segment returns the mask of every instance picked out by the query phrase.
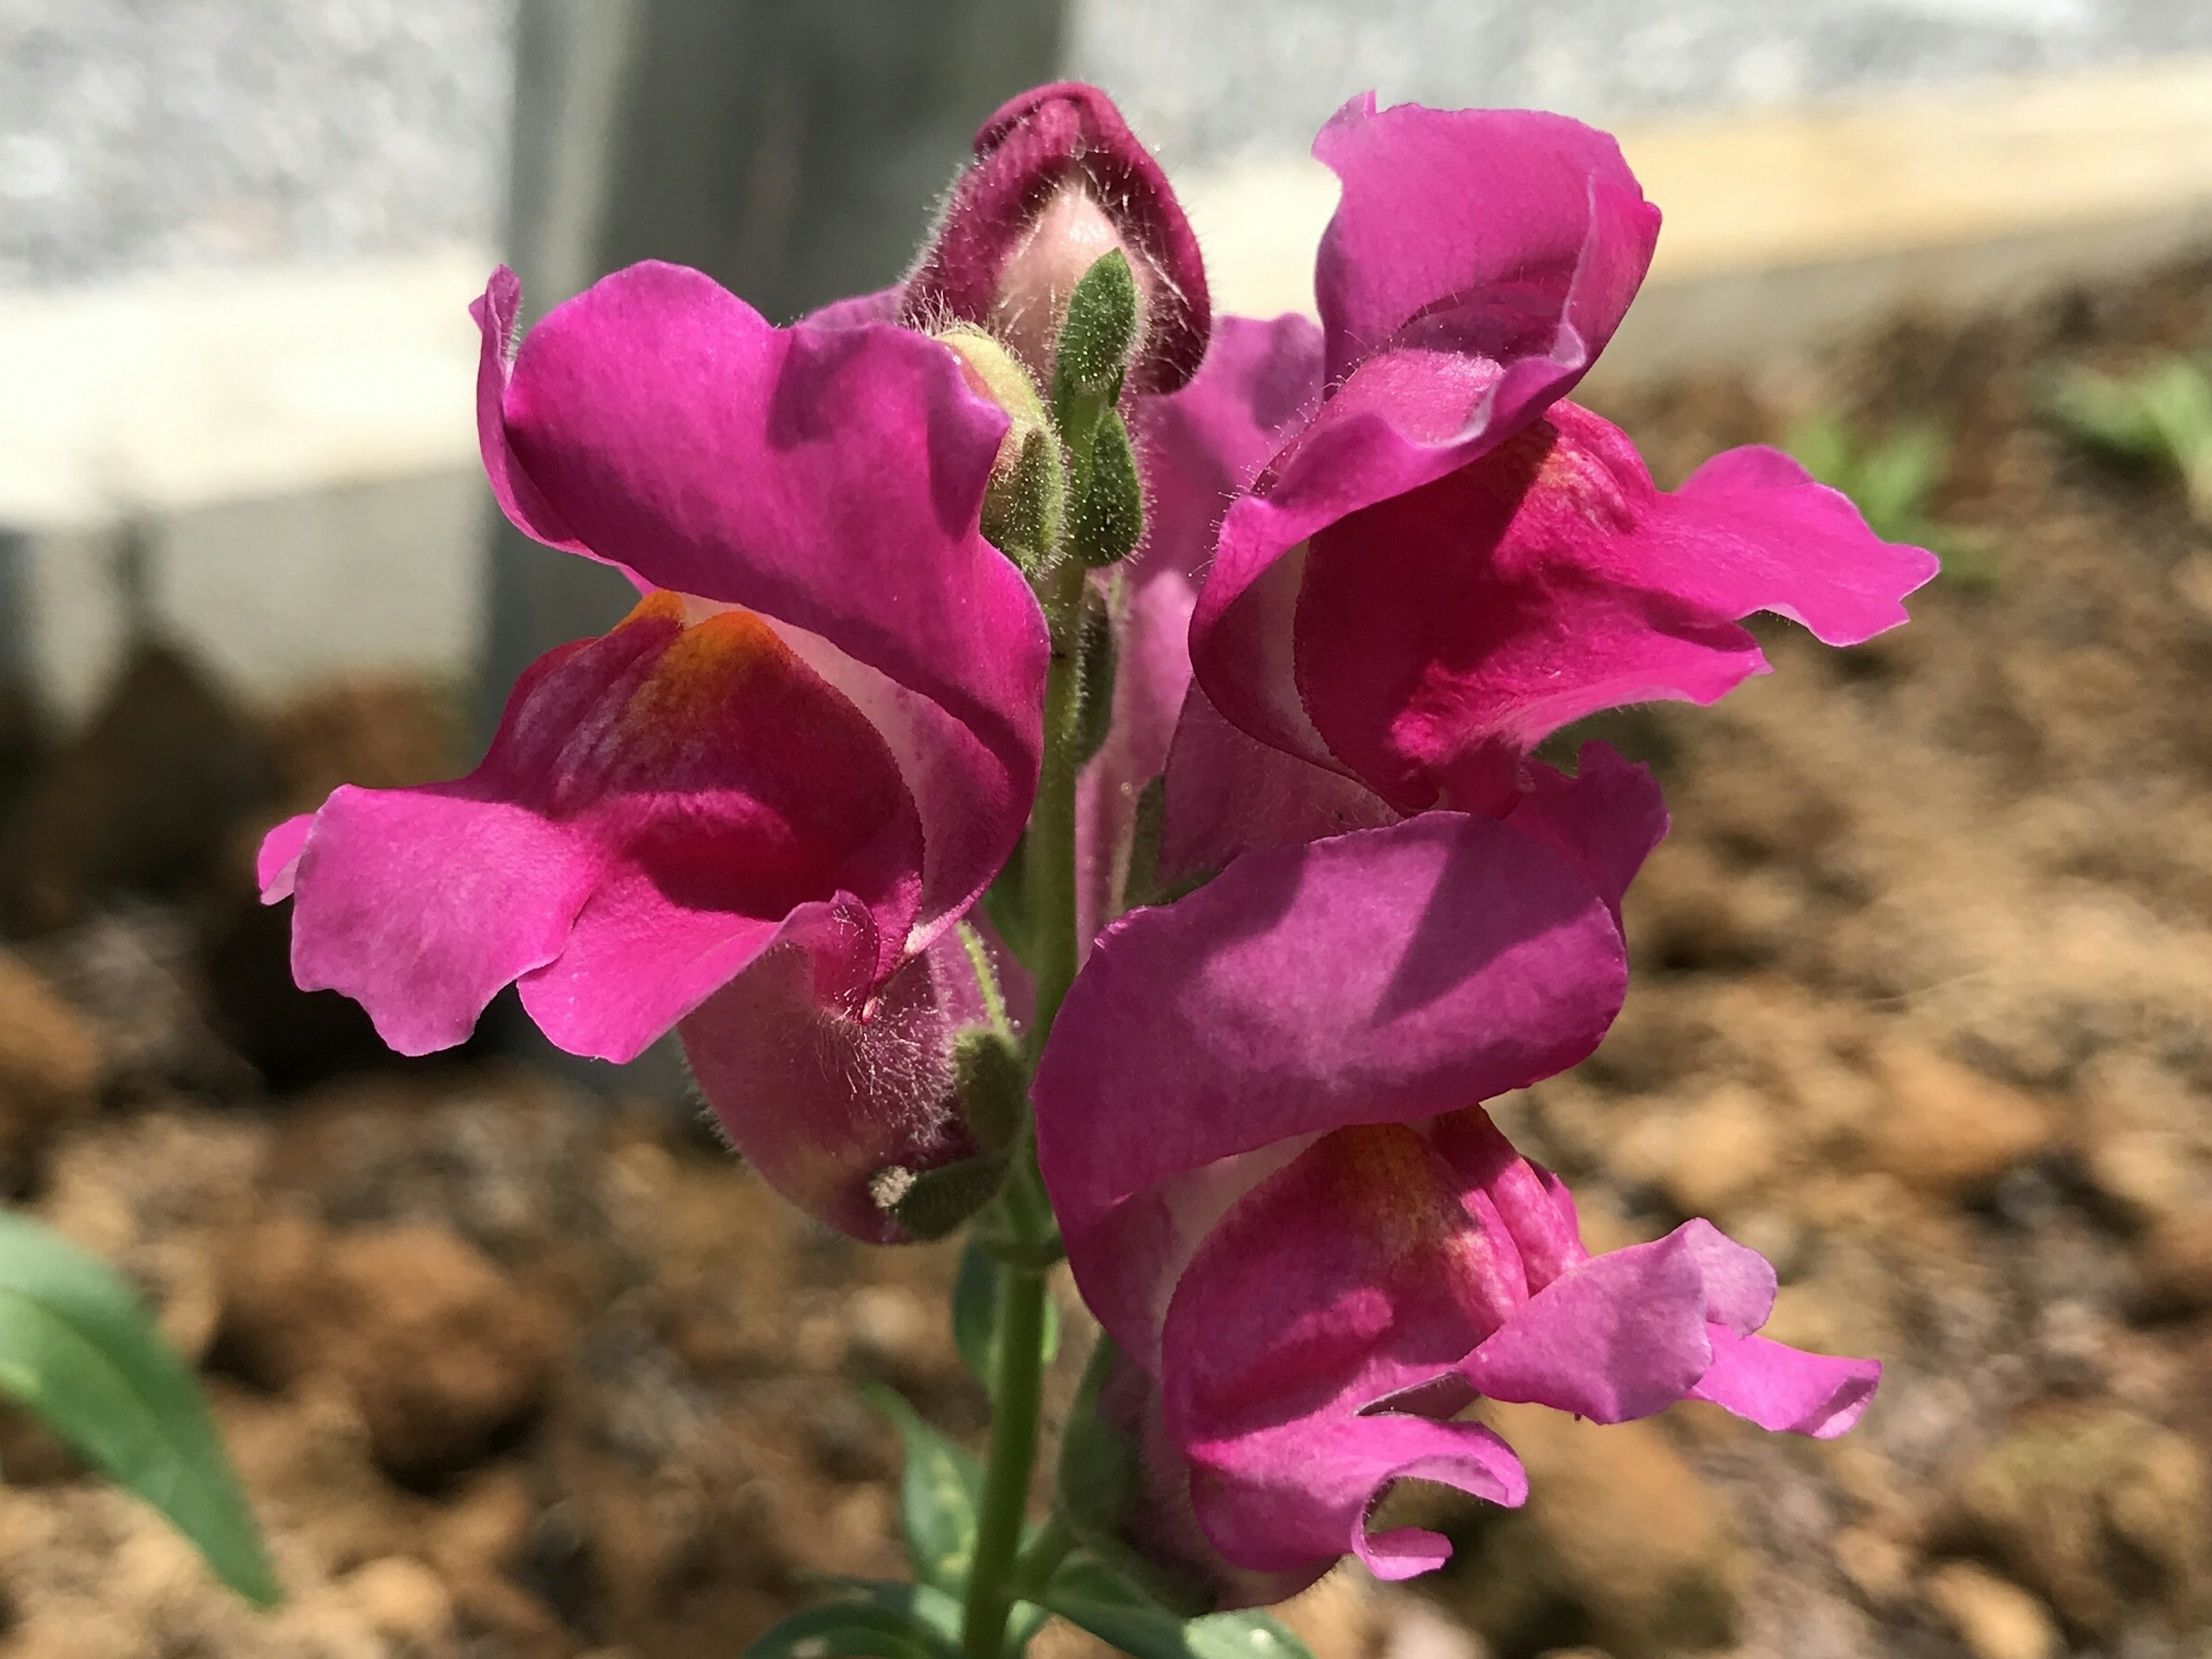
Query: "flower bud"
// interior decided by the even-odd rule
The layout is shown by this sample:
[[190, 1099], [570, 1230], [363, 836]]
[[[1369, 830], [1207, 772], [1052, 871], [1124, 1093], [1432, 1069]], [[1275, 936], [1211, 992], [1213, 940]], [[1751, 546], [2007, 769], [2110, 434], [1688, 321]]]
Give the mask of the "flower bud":
[[1001, 443], [984, 502], [981, 528], [984, 537], [1027, 573], [1039, 568], [1058, 544], [1062, 524], [1065, 489], [1060, 440], [1029, 371], [1003, 344], [980, 331], [963, 325], [937, 337], [957, 354], [970, 389], [997, 404], [1011, 417], [1008, 431]]
[[1173, 391], [1190, 380], [1205, 352], [1212, 318], [1198, 243], [1158, 164], [1138, 143], [1109, 100], [1094, 87], [1063, 82], [1021, 94], [986, 121], [975, 140], [975, 162], [957, 182], [934, 238], [906, 284], [902, 313], [910, 325], [938, 329], [950, 319], [993, 330], [1041, 377], [1048, 374], [1063, 314], [1079, 279], [1104, 254], [1118, 249], [1128, 258], [1142, 302], [1142, 333], [1128, 382], [1140, 394]]

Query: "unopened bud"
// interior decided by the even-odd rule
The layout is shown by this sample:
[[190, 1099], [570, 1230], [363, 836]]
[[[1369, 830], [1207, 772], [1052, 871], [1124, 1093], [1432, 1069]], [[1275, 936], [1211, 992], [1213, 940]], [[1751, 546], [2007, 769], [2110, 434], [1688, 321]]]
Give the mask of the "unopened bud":
[[986, 121], [975, 139], [975, 162], [957, 181], [934, 237], [904, 288], [902, 314], [910, 325], [935, 328], [951, 320], [993, 329], [1042, 376], [1049, 372], [1051, 351], [1078, 281], [1103, 254], [1118, 250], [1128, 258], [1141, 302], [1142, 337], [1128, 374], [1132, 389], [1146, 394], [1175, 390], [1195, 374], [1210, 333], [1211, 307], [1198, 243], [1158, 162], [1138, 143], [1108, 97], [1093, 87], [1064, 82], [1022, 94]]
[[1004, 1182], [1007, 1164], [1004, 1154], [987, 1154], [943, 1165], [911, 1176], [890, 1206], [902, 1228], [915, 1239], [927, 1242], [947, 1237], [990, 1203]]
[[1054, 407], [1064, 428], [1073, 424], [1073, 407], [1079, 398], [1112, 404], [1117, 394], [1139, 332], [1139, 299], [1131, 266], [1117, 249], [1100, 257], [1084, 272], [1069, 301], [1055, 352]]
[[988, 1152], [999, 1152], [1012, 1143], [1027, 1113], [1027, 1075], [1018, 1049], [1012, 1038], [991, 1028], [975, 1027], [960, 1032], [954, 1042], [955, 1091], [962, 1115], [975, 1143]]
[[938, 337], [957, 354], [970, 389], [996, 403], [1011, 418], [984, 500], [981, 533], [1027, 573], [1038, 570], [1058, 544], [1063, 520], [1065, 489], [1060, 445], [1036, 385], [1026, 368], [1002, 343], [977, 330], [960, 326]]
[[1111, 564], [1132, 553], [1142, 538], [1145, 520], [1142, 485], [1129, 433], [1118, 411], [1108, 410], [1077, 455], [1068, 511], [1068, 542], [1079, 558], [1094, 568]]

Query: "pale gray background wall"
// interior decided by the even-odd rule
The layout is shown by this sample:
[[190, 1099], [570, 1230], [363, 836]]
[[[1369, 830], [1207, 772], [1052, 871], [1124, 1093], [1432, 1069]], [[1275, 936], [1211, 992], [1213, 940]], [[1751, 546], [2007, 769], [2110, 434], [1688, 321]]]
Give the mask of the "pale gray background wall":
[[[137, 270], [286, 258], [335, 258], [494, 238], [504, 190], [513, 0], [0, 0], [0, 288], [55, 284]], [[1252, 150], [1297, 147], [1347, 93], [1373, 85], [1391, 99], [1543, 105], [1589, 116], [1785, 101], [1801, 95], [2212, 49], [2212, 0], [1075, 0], [1070, 68], [1112, 88], [1172, 164], [1204, 164]]]

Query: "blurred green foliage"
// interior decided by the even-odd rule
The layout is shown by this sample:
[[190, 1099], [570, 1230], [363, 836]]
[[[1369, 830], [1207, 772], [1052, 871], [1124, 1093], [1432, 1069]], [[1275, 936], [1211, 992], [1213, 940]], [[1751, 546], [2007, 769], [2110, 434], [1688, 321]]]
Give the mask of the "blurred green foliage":
[[2128, 459], [2148, 463], [2176, 474], [2185, 486], [2191, 514], [2199, 523], [2212, 524], [2212, 374], [2202, 359], [2179, 355], [2161, 360], [2132, 376], [2109, 376], [2078, 368], [2066, 372], [2051, 384], [2045, 401], [2049, 413], [2063, 428], [2094, 448]]
[[1885, 540], [1922, 546], [1939, 556], [1942, 578], [1955, 586], [1992, 586], [2002, 575], [2000, 550], [1987, 534], [1936, 522], [1929, 515], [1929, 505], [1948, 476], [1951, 458], [1949, 440], [1940, 424], [1929, 419], [1902, 422], [1877, 440], [1867, 438], [1834, 412], [1820, 412], [1797, 424], [1784, 441], [1784, 447], [1814, 477], [1850, 496], [1875, 534]]

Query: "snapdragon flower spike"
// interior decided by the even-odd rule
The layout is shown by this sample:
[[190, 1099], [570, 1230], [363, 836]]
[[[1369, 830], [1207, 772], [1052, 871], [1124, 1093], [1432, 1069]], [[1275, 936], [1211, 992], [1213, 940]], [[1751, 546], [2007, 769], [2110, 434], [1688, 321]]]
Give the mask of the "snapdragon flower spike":
[[1359, 781], [1401, 814], [1442, 805], [1491, 813], [1510, 805], [1522, 760], [1549, 732], [1600, 708], [1664, 697], [1709, 703], [1765, 665], [1741, 618], [1763, 610], [1793, 618], [1828, 645], [1853, 644], [1906, 619], [1900, 600], [1936, 573], [1930, 554], [1876, 539], [1850, 502], [1775, 450], [1747, 447], [1715, 457], [1673, 493], [1657, 489], [1625, 434], [1565, 398], [1611, 337], [1649, 267], [1659, 222], [1610, 137], [1562, 117], [1522, 112], [1376, 109], [1370, 96], [1340, 110], [1314, 144], [1343, 188], [1316, 265], [1325, 395], [1227, 513], [1192, 628], [1191, 653], [1203, 694], [1234, 727], [1280, 752]]
[[1128, 387], [1139, 395], [1170, 392], [1190, 380], [1206, 349], [1212, 311], [1198, 243], [1159, 165], [1136, 139], [1109, 99], [1095, 87], [1071, 82], [1040, 87], [1010, 100], [983, 124], [974, 140], [975, 162], [956, 183], [936, 234], [902, 289], [902, 314], [912, 326], [934, 330], [952, 320], [988, 329], [1016, 349], [1043, 385], [1051, 385], [1053, 345], [1074, 285], [1097, 259], [1118, 246], [1130, 259], [1142, 299], [1143, 333], [1128, 374]]
[[1765, 1426], [1827, 1437], [1850, 1427], [1872, 1394], [1877, 1365], [1798, 1352], [1758, 1336], [1775, 1291], [1768, 1265], [1697, 1220], [1656, 1243], [1591, 1256], [1559, 1182], [1513, 1152], [1481, 1103], [1562, 1070], [1589, 1054], [1618, 1009], [1626, 979], [1618, 899], [1665, 822], [1649, 777], [1593, 744], [1574, 781], [1549, 773], [1509, 821], [1450, 812], [1245, 856], [1190, 897], [1126, 916], [1100, 939], [1056, 1020], [1034, 1085], [1040, 1162], [1085, 1302], [1154, 1389], [1144, 1435], [1152, 1491], [1140, 1535], [1186, 1512], [1195, 1523], [1175, 1565], [1205, 1566], [1222, 1595], [1276, 1594], [1350, 1552], [1387, 1578], [1440, 1565], [1448, 1546], [1419, 1528], [1370, 1534], [1368, 1511], [1393, 1480], [1419, 1477], [1509, 1505], [1522, 1501], [1527, 1480], [1509, 1447], [1480, 1425], [1441, 1419], [1474, 1395], [1546, 1404], [1607, 1422], [1647, 1414], [1683, 1397], [1711, 1400]]
[[870, 1183], [970, 1151], [951, 1102], [950, 1031], [975, 1014], [972, 976], [948, 932], [1004, 863], [1024, 823], [1039, 766], [1046, 629], [1027, 581], [978, 533], [979, 515], [1007, 416], [969, 388], [950, 348], [890, 325], [777, 329], [699, 272], [651, 263], [620, 272], [550, 312], [516, 349], [517, 282], [502, 268], [473, 310], [483, 331], [478, 430], [492, 490], [514, 523], [543, 543], [622, 568], [644, 597], [607, 636], [556, 647], [522, 675], [483, 763], [465, 779], [408, 790], [338, 789], [319, 811], [273, 830], [260, 858], [264, 899], [295, 898], [292, 963], [299, 983], [356, 997], [393, 1048], [418, 1054], [462, 1041], [491, 997], [509, 981], [546, 1036], [571, 1053], [624, 1061], [674, 1027], [730, 1134], [786, 1194], [860, 1237], [896, 1236]]

